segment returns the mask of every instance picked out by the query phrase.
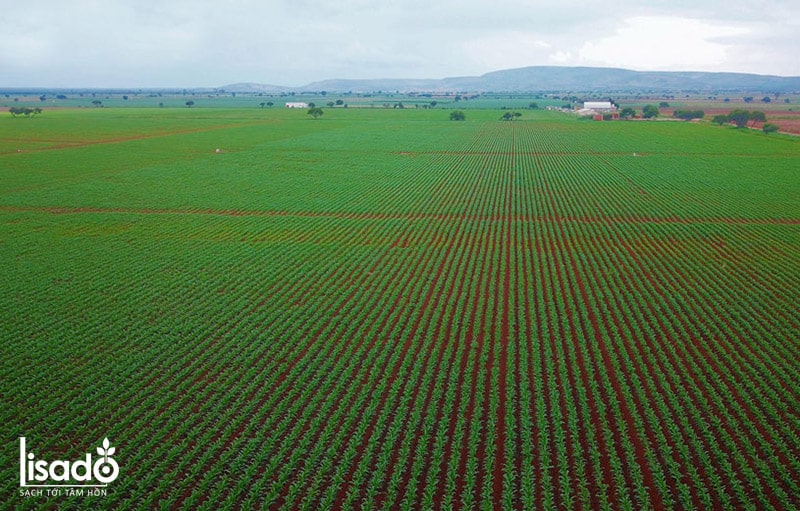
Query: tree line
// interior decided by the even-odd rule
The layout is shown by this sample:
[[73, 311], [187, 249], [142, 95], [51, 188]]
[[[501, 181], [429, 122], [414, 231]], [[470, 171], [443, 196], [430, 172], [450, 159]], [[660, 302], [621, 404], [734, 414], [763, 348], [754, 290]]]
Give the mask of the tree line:
[[38, 108], [20, 107], [10, 107], [9, 111], [12, 117], [16, 117], [20, 115], [23, 115], [27, 117], [38, 115], [42, 113], [42, 109], [37, 107]]
[[740, 109], [736, 109], [726, 114], [717, 115], [713, 117], [712, 122], [720, 125], [727, 124], [734, 124], [738, 128], [745, 128], [750, 122], [753, 128], [757, 122], [763, 123], [762, 130], [766, 133], [774, 133], [780, 129], [777, 125], [766, 122], [766, 116], [764, 112], [760, 111], [749, 111]]

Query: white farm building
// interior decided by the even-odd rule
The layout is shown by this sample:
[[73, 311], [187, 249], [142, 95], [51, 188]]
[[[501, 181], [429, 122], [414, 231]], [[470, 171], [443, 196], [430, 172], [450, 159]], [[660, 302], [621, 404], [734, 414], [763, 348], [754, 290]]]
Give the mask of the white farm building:
[[308, 103], [304, 102], [286, 102], [285, 105], [286, 108], [294, 108], [305, 109], [309, 107]]
[[588, 101], [584, 103], [583, 108], [589, 110], [594, 110], [599, 112], [606, 111], [612, 111], [617, 108], [610, 102], [606, 101]]
[[592, 117], [596, 120], [601, 121], [605, 118], [618, 119], [619, 115], [617, 111], [617, 107], [610, 101], [586, 101], [582, 108], [575, 110], [576, 114], [583, 117]]

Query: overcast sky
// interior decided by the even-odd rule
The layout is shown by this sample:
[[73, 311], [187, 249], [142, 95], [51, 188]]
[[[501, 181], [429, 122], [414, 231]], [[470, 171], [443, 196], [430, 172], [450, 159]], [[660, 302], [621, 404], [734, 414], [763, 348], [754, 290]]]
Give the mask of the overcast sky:
[[293, 86], [330, 78], [438, 78], [481, 74], [496, 70], [534, 65], [609, 66], [640, 70], [690, 70], [746, 72], [800, 77], [800, 1], [794, 0], [518, 0], [173, 0], [28, 0], [3, 3], [0, 15], [0, 87], [214, 87], [242, 81]]

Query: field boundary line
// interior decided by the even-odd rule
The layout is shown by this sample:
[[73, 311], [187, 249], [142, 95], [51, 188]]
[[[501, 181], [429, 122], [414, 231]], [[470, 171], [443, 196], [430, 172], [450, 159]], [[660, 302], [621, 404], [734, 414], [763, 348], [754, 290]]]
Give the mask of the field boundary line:
[[[207, 215], [244, 217], [286, 217], [335, 218], [359, 220], [437, 220], [446, 221], [462, 218], [473, 220], [503, 220], [505, 214], [479, 215], [466, 215], [455, 213], [417, 213], [341, 212], [331, 211], [325, 212], [270, 210], [239, 210], [203, 208], [184, 209], [62, 206], [26, 206], [0, 205], [0, 212], [35, 212], [55, 214], [128, 214], [151, 215]], [[572, 216], [535, 216], [519, 216], [516, 220], [524, 222], [598, 224], [610, 225], [631, 224], [682, 224], [686, 225], [699, 224], [730, 225], [800, 225], [800, 218], [750, 218], [716, 217], [703, 218], [695, 217], [658, 217], [646, 216], [620, 217], [610, 216], [604, 217]]]

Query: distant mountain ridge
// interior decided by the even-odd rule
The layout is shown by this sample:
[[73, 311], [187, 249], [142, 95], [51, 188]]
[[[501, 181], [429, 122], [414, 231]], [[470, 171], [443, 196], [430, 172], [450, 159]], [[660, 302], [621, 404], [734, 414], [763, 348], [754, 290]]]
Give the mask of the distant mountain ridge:
[[684, 71], [637, 71], [615, 68], [544, 66], [533, 66], [497, 71], [474, 77], [454, 77], [439, 79], [334, 79], [314, 82], [300, 87], [288, 87], [250, 83], [231, 84], [220, 88], [230, 92], [262, 92], [266, 93], [327, 91], [338, 92], [371, 93], [378, 91], [421, 92], [521, 92], [574, 91], [579, 92], [606, 91], [744, 91], [779, 92], [783, 93], [800, 91], [800, 77], [788, 77], [742, 73], [698, 72]]

